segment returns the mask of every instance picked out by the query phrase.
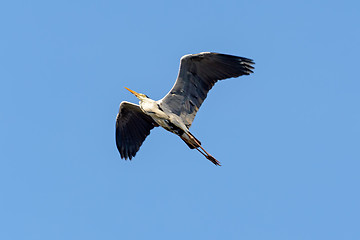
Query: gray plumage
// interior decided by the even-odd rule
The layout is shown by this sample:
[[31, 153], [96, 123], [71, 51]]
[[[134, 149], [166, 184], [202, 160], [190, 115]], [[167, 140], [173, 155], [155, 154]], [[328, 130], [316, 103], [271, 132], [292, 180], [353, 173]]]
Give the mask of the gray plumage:
[[[134, 104], [127, 102], [122, 102], [116, 120], [116, 144], [122, 158], [129, 159], [135, 156], [146, 137], [150, 134], [150, 130], [159, 125], [172, 132], [178, 135], [188, 144], [190, 148], [195, 148], [199, 151], [198, 147], [204, 150], [209, 156], [209, 158], [204, 154], [207, 158], [218, 165], [218, 160], [212, 160], [213, 157], [209, 154], [201, 147], [201, 143], [188, 131], [194, 119], [196, 114], [207, 95], [209, 91], [217, 81], [243, 75], [248, 75], [253, 72], [253, 60], [246, 58], [216, 53], [204, 52], [205, 53], [186, 55], [181, 58], [179, 71], [177, 79], [174, 85], [168, 94], [160, 100], [156, 101], [148, 99], [146, 95], [137, 93], [129, 89], [134, 94], [141, 100], [139, 105]], [[151, 106], [152, 111], [144, 110], [145, 106], [147, 107]], [[155, 112], [159, 113], [156, 116]]]
[[222, 80], [227, 78], [238, 77], [242, 75], [248, 75], [254, 71], [252, 71], [254, 62], [250, 59], [241, 57], [216, 53], [202, 53], [198, 54], [186, 55], [181, 58], [179, 74], [173, 87], [170, 91], [164, 98], [160, 100], [160, 105], [165, 108], [171, 109], [171, 111], [182, 118], [188, 128], [191, 126], [196, 114], [206, 97], [209, 91], [218, 80]]
[[136, 153], [139, 149], [146, 137], [150, 134], [150, 130], [157, 126], [158, 126], [151, 117], [143, 113], [143, 112], [138, 105], [129, 102], [123, 101], [120, 105], [119, 112], [116, 119], [116, 144], [122, 158], [129, 159], [131, 160]]

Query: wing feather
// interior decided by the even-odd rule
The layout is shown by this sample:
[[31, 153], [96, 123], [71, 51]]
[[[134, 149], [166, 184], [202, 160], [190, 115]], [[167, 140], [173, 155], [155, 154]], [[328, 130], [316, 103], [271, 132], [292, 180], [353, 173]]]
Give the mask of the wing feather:
[[116, 144], [121, 157], [122, 158], [131, 160], [136, 154], [142, 144], [146, 138], [150, 134], [150, 130], [157, 126], [157, 125], [151, 117], [142, 112], [138, 105], [123, 101], [120, 105], [119, 112], [116, 119]]
[[205, 99], [208, 93], [217, 81], [229, 78], [238, 77], [244, 75], [248, 75], [254, 71], [252, 71], [254, 62], [250, 59], [237, 56], [208, 52], [198, 54], [186, 55], [181, 58], [178, 77], [173, 87], [167, 95], [162, 99], [158, 101], [160, 105], [181, 117], [188, 128], [190, 127], [198, 110]]

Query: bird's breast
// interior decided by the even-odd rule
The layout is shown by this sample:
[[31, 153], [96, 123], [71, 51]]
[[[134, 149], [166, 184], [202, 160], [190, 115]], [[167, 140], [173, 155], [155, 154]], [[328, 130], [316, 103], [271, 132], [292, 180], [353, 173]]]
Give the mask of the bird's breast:
[[163, 111], [162, 110], [158, 104], [154, 101], [155, 102], [144, 102], [140, 103], [140, 107], [144, 113], [152, 117], [155, 121], [158, 119], [165, 119], [165, 120], [169, 118], [169, 116]]
[[165, 112], [162, 108], [157, 102], [153, 101], [149, 101], [145, 102], [140, 102], [140, 107], [144, 113], [150, 116], [157, 124], [165, 129], [178, 135], [182, 135], [187, 129], [183, 122], [182, 122], [181, 118], [174, 114], [173, 113]]

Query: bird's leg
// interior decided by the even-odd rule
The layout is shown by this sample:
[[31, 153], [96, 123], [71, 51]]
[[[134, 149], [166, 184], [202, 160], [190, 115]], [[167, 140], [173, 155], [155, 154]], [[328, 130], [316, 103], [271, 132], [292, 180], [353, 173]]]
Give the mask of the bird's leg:
[[195, 137], [194, 138], [190, 132], [189, 134], [188, 134], [190, 138], [192, 138], [195, 142], [205, 153], [204, 153], [199, 149], [196, 147], [197, 150], [202, 154], [209, 160], [216, 165], [217, 165], [221, 166], [220, 162], [217, 160], [210, 154], [204, 149]]
[[208, 155], [203, 152], [198, 148], [194, 148], [198, 151], [209, 160], [216, 165], [217, 165], [221, 166], [220, 162], [217, 160], [212, 156], [208, 154]]
[[194, 148], [198, 151], [207, 158], [207, 155], [202, 151], [198, 148]]

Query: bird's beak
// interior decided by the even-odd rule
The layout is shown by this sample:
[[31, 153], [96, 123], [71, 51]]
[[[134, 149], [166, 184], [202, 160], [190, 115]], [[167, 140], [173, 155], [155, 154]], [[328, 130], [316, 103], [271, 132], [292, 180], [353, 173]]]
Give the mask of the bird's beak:
[[139, 97], [139, 93], [136, 92], [126, 87], [124, 88], [126, 89], [136, 96], [137, 97]]

